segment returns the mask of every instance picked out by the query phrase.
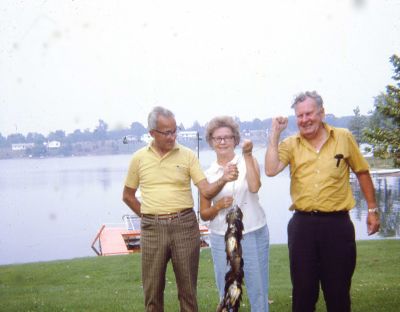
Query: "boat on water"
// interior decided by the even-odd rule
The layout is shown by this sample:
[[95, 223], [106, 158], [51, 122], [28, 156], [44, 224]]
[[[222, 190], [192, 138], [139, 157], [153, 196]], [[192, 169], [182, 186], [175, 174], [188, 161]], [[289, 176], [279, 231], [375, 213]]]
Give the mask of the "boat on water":
[[[119, 224], [103, 224], [100, 228], [91, 245], [91, 247], [98, 256], [120, 255], [140, 252], [140, 238], [141, 234], [140, 225], [140, 216], [127, 214], [122, 217], [123, 222]], [[199, 228], [201, 241], [201, 248], [209, 247], [209, 239], [208, 241], [209, 229], [205, 224], [199, 224]]]

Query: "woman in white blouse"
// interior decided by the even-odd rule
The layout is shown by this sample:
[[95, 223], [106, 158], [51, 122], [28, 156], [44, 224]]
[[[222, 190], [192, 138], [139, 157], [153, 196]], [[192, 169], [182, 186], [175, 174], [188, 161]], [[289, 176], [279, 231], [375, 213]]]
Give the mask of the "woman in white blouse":
[[223, 189], [211, 200], [201, 197], [200, 206], [200, 213], [203, 220], [210, 220], [210, 239], [216, 282], [220, 297], [224, 296], [225, 275], [229, 268], [226, 258], [224, 237], [227, 227], [225, 217], [232, 205], [237, 204], [243, 212], [244, 235], [242, 242], [242, 255], [244, 262], [244, 275], [247, 292], [251, 306], [251, 311], [268, 311], [269, 261], [269, 233], [264, 211], [259, 202], [258, 192], [261, 186], [259, 165], [256, 159], [252, 154], [253, 145], [250, 140], [243, 140], [241, 155], [235, 155], [235, 147], [240, 143], [240, 136], [239, 127], [232, 117], [226, 116], [221, 116], [212, 119], [207, 125], [206, 134], [206, 140], [216, 153], [216, 160], [205, 172], [209, 182], [214, 182], [222, 176], [226, 165], [233, 163], [237, 165], [239, 173], [238, 180], [226, 183]]

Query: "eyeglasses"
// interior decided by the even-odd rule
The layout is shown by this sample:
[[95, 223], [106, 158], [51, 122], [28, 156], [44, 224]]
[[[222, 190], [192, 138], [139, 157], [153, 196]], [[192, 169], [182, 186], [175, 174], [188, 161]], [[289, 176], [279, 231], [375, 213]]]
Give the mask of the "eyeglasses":
[[232, 141], [235, 137], [233, 136], [227, 136], [225, 137], [212, 137], [213, 141], [219, 144], [223, 142], [221, 141], [228, 142]]
[[175, 129], [171, 131], [161, 131], [156, 129], [152, 129], [156, 132], [160, 134], [161, 134], [166, 137], [171, 136], [176, 136], [177, 134], [178, 128]]

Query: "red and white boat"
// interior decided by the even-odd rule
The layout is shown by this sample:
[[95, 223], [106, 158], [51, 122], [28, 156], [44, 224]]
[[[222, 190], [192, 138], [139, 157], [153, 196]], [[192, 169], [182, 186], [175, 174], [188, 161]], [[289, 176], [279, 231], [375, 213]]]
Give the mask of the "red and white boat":
[[[140, 218], [136, 215], [123, 215], [122, 218], [124, 222], [120, 224], [105, 224], [101, 226], [95, 238], [92, 243], [91, 247], [97, 255], [101, 256], [120, 255], [140, 252], [140, 237], [141, 233], [140, 226]], [[199, 227], [201, 239], [201, 248], [209, 247], [208, 238], [209, 231], [207, 226], [203, 224], [199, 224]]]

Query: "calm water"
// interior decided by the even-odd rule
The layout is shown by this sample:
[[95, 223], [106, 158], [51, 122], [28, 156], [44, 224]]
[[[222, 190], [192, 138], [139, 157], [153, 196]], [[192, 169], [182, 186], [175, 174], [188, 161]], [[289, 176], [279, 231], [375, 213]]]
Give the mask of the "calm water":
[[[0, 264], [21, 263], [90, 256], [95, 256], [90, 246], [101, 225], [105, 223], [120, 223], [122, 215], [131, 212], [121, 200], [124, 178], [131, 155], [117, 155], [115, 156], [97, 156], [70, 158], [0, 160]], [[352, 211], [351, 216], [356, 228], [357, 239], [374, 239], [384, 237], [400, 237], [400, 178], [388, 177], [376, 177], [374, 181], [380, 206], [383, 211], [381, 233], [368, 238], [366, 231], [366, 206], [364, 201], [360, 199], [360, 191], [357, 183], [353, 186], [357, 201], [357, 206]], [[290, 205], [288, 170], [273, 178], [262, 177], [263, 186], [260, 192], [260, 198], [267, 215], [270, 232], [271, 244], [286, 243], [286, 225], [292, 213], [287, 210]], [[200, 159], [203, 166], [207, 168], [214, 156], [213, 151], [200, 152]], [[259, 149], [255, 153], [261, 165], [263, 163], [264, 149]]]

